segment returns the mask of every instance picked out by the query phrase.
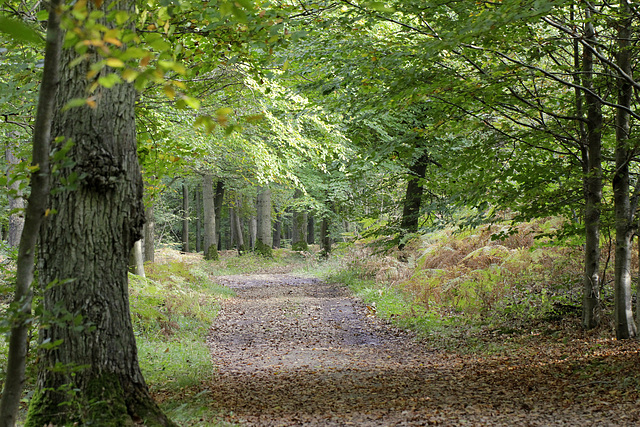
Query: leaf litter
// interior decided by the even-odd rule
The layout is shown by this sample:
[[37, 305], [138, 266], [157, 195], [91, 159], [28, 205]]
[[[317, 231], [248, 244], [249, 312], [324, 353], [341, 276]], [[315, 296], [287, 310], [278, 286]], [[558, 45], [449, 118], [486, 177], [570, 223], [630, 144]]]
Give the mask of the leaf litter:
[[411, 332], [398, 329], [371, 315], [371, 310], [342, 286], [287, 274], [217, 276], [216, 281], [234, 289], [238, 296], [225, 301], [207, 340], [218, 372], [208, 386], [211, 408], [221, 413], [226, 422], [252, 426], [420, 426], [424, 425], [551, 426], [628, 426], [640, 424], [640, 363], [638, 341], [602, 341], [576, 336], [569, 343], [545, 337], [524, 340], [517, 350], [480, 356], [433, 349], [427, 339], [420, 339]]

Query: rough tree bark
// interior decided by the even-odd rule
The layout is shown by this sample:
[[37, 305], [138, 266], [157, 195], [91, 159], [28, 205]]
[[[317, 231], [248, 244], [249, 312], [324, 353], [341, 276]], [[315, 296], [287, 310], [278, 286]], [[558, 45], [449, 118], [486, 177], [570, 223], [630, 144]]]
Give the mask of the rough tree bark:
[[216, 221], [213, 186], [213, 176], [207, 172], [203, 177], [202, 187], [203, 191], [204, 239], [204, 243], [203, 247], [205, 260], [216, 260], [218, 257], [217, 251], [216, 230]]
[[[600, 278], [599, 274], [600, 262], [600, 225], [602, 190], [602, 173], [601, 136], [603, 119], [600, 100], [588, 92], [584, 94], [587, 107], [586, 132], [586, 145], [582, 151], [583, 164], [585, 168], [583, 181], [585, 198], [585, 246], [584, 265], [582, 326], [586, 329], [592, 329], [600, 324]], [[583, 51], [582, 76], [582, 85], [594, 93], [593, 80], [593, 54], [588, 48]], [[595, 31], [591, 22], [588, 18], [585, 27], [585, 38], [595, 45]], [[577, 101], [578, 110], [581, 109], [579, 95]], [[586, 9], [587, 17], [590, 18], [590, 10]]]
[[[137, 156], [134, 112], [136, 93], [132, 85], [124, 83], [109, 89], [97, 87], [93, 93], [95, 105], [62, 110], [69, 100], [87, 96], [89, 82], [86, 76], [92, 64], [103, 58], [96, 53], [87, 53], [85, 59], [73, 67], [69, 65], [78, 57], [73, 49], [62, 52], [56, 115], [53, 122], [52, 134], [74, 142], [67, 156], [75, 163], [72, 168], [62, 169], [51, 185], [61, 190], [51, 195], [51, 207], [56, 213], [47, 217], [42, 227], [39, 257], [39, 281], [43, 295], [43, 310], [51, 319], [40, 331], [40, 342], [61, 343], [53, 347], [42, 346], [39, 355], [39, 373], [26, 424], [30, 427], [49, 425], [96, 425], [107, 426], [140, 424], [161, 426], [174, 425], [162, 412], [151, 397], [139, 367], [128, 301], [128, 262], [131, 249], [140, 236], [144, 220], [143, 185]], [[99, 7], [105, 16], [123, 8], [128, 14], [134, 13], [134, 1], [105, 0]], [[75, 190], [62, 189], [61, 178], [68, 178], [72, 172], [81, 178]], [[87, 2], [87, 7], [92, 10], [98, 2]], [[108, 29], [113, 25], [106, 19], [103, 23]], [[110, 71], [104, 68], [96, 78]]]
[[25, 221], [18, 249], [16, 280], [13, 306], [17, 309], [15, 315], [11, 320], [11, 326], [6, 374], [0, 407], [0, 426], [5, 427], [14, 427], [16, 423], [22, 391], [25, 380], [25, 369], [28, 346], [29, 321], [32, 314], [32, 291], [31, 286], [34, 279], [34, 263], [36, 242], [48, 202], [50, 186], [50, 168], [49, 163], [51, 128], [55, 104], [55, 96], [59, 81], [59, 66], [62, 43], [62, 32], [60, 28], [61, 0], [53, 0], [50, 4], [50, 13], [48, 18], [43, 77], [40, 90], [32, 143], [33, 147], [32, 165], [39, 167], [32, 175], [30, 184], [31, 189], [25, 214]]
[[[616, 166], [613, 181], [615, 219], [616, 235], [614, 301], [614, 314], [616, 334], [617, 339], [626, 339], [635, 337], [637, 332], [632, 310], [631, 250], [634, 232], [633, 219], [635, 209], [631, 204], [629, 192], [630, 186], [629, 163], [634, 153], [629, 137], [630, 127], [630, 114], [623, 108], [616, 108], [616, 139], [615, 158]], [[627, 0], [620, 0], [620, 11], [622, 18], [618, 24], [617, 57], [617, 66], [628, 75], [632, 75], [631, 46], [631, 16]], [[633, 92], [631, 84], [622, 76], [618, 76], [618, 104], [627, 108], [631, 106]]]

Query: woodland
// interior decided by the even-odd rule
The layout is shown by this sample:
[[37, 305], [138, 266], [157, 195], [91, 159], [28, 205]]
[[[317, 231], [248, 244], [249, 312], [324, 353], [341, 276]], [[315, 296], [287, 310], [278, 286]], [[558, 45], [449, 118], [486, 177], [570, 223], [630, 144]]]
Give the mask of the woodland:
[[0, 0], [0, 134], [5, 161], [0, 183], [0, 305], [2, 334], [0, 425], [426, 425], [633, 425], [640, 421], [639, 328], [638, 202], [640, 198], [639, 80], [640, 3], [635, 1], [291, 0]]

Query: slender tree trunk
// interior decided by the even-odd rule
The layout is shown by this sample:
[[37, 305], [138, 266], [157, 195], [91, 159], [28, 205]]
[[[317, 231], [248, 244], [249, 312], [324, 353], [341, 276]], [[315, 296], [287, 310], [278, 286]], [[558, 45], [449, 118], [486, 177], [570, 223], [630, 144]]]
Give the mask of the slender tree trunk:
[[230, 230], [229, 234], [230, 238], [230, 242], [229, 249], [233, 248], [236, 244], [236, 240], [235, 217], [235, 213], [234, 209], [230, 205], [229, 210], [229, 224]]
[[183, 182], [182, 187], [183, 202], [182, 211], [182, 251], [188, 254], [189, 250], [189, 195], [188, 186]]
[[243, 254], [246, 250], [244, 241], [242, 225], [240, 214], [239, 215], [241, 205], [240, 204], [240, 200], [237, 194], [235, 198], [234, 217], [233, 225], [234, 229], [234, 233], [236, 241], [237, 249], [240, 254]]
[[146, 208], [145, 213], [145, 223], [143, 228], [144, 248], [144, 261], [154, 263], [155, 224], [154, 213], [154, 204], [152, 200]]
[[[297, 251], [308, 251], [308, 246], [306, 237], [307, 225], [307, 213], [299, 207], [296, 207], [293, 212], [292, 225], [292, 250]], [[294, 194], [294, 199], [301, 199], [303, 192], [297, 188]]]
[[202, 193], [199, 185], [196, 189], [194, 197], [195, 209], [195, 218], [196, 222], [195, 227], [195, 249], [198, 254], [202, 250], [201, 245], [201, 217], [202, 219], [201, 212], [201, 195]]
[[253, 252], [255, 249], [257, 234], [257, 217], [253, 215], [249, 218], [249, 233], [250, 247]]
[[277, 211], [274, 225], [273, 238], [273, 247], [275, 248], [279, 248], [281, 247], [282, 225], [282, 215], [279, 211], [278, 213]]
[[327, 201], [327, 205], [330, 211], [324, 213], [321, 225], [320, 234], [322, 249], [322, 255], [327, 258], [332, 249], [332, 242], [330, 229], [331, 227], [331, 219], [330, 215], [334, 210], [334, 205], [332, 201]]
[[219, 179], [216, 184], [215, 197], [215, 206], [216, 234], [218, 245], [218, 250], [221, 250], [222, 238], [221, 230], [222, 218], [222, 208], [224, 199], [224, 195], [225, 191], [224, 181]]
[[[616, 113], [616, 147], [615, 152], [616, 166], [613, 182], [616, 237], [614, 317], [615, 317], [616, 335], [618, 339], [626, 339], [635, 337], [637, 332], [632, 310], [631, 271], [631, 253], [634, 230], [632, 226], [634, 211], [631, 206], [629, 192], [629, 163], [633, 155], [633, 150], [629, 142], [630, 114], [622, 108], [617, 108]], [[620, 69], [629, 75], [632, 75], [631, 54], [631, 23], [629, 6], [626, 0], [620, 0], [620, 12], [623, 18], [619, 21], [617, 63]], [[632, 85], [619, 75], [618, 80], [618, 104], [625, 107], [630, 107], [632, 98]]]
[[[79, 57], [72, 47], [62, 53], [56, 115], [53, 122], [52, 135], [74, 142], [67, 155], [75, 166], [61, 169], [52, 184], [57, 189], [62, 189], [62, 181], [72, 173], [82, 177], [74, 191], [59, 191], [50, 195], [52, 212], [43, 224], [39, 254], [39, 280], [43, 296], [43, 311], [55, 319], [40, 330], [40, 343], [61, 343], [55, 347], [42, 346], [39, 355], [39, 374], [26, 423], [26, 427], [40, 427], [44, 425], [135, 425], [172, 425], [152, 399], [139, 367], [128, 299], [128, 261], [133, 244], [140, 239], [144, 221], [143, 186], [138, 160], [135, 130], [135, 90], [131, 84], [121, 83], [110, 88], [97, 87], [93, 93], [94, 105], [62, 110], [69, 100], [86, 97], [91, 83], [86, 77], [91, 65], [104, 59], [100, 54], [89, 51], [81, 62], [70, 66]], [[134, 13], [134, 1], [105, 0], [99, 7], [104, 16], [122, 9], [129, 15]], [[112, 22], [97, 18], [100, 24], [111, 27]], [[90, 13], [97, 2], [86, 2]], [[109, 72], [105, 67], [96, 78]]]
[[[20, 213], [11, 213], [8, 220], [7, 242], [10, 247], [18, 247], [24, 225], [24, 218], [22, 212]], [[10, 211], [18, 209], [20, 210], [24, 209], [25, 205], [20, 188], [20, 181], [16, 180], [10, 184], [10, 189], [13, 194], [9, 194], [8, 199], [9, 205], [8, 207]], [[7, 173], [7, 177], [10, 178], [15, 165], [19, 164], [19, 159], [16, 157], [11, 149], [6, 149], [6, 159], [8, 166]]]
[[213, 176], [208, 173], [203, 176], [203, 184], [202, 182], [203, 194], [204, 222], [204, 253], [205, 259], [213, 260], [217, 259], [216, 225], [215, 201], [215, 197], [213, 189]]
[[258, 252], [269, 256], [272, 254], [271, 249], [273, 245], [272, 220], [271, 191], [268, 187], [259, 187], [258, 191], [256, 204], [257, 216], [257, 228], [256, 247]]
[[132, 249], [129, 264], [129, 269], [130, 273], [143, 277], [145, 277], [144, 266], [144, 262], [142, 246], [142, 240], [137, 240]]
[[52, 0], [47, 27], [43, 78], [40, 89], [32, 143], [33, 148], [32, 165], [38, 167], [32, 175], [30, 185], [31, 189], [25, 214], [25, 220], [18, 249], [16, 284], [14, 295], [15, 306], [20, 307], [11, 320], [11, 326], [6, 374], [0, 407], [0, 426], [5, 427], [12, 427], [16, 425], [20, 401], [25, 380], [25, 370], [28, 347], [29, 326], [32, 314], [32, 291], [31, 286], [34, 279], [34, 263], [36, 243], [43, 218], [47, 207], [50, 188], [50, 168], [49, 164], [51, 129], [55, 105], [55, 97], [59, 82], [59, 67], [62, 44], [62, 32], [60, 28], [61, 0]]
[[315, 243], [315, 219], [313, 214], [309, 214], [308, 216], [307, 231], [307, 243], [311, 245]]
[[[419, 224], [420, 212], [422, 202], [422, 198], [424, 190], [424, 180], [429, 159], [428, 153], [423, 153], [410, 168], [410, 174], [408, 179], [401, 223], [401, 228], [403, 235], [417, 232]], [[399, 246], [401, 248], [405, 245], [403, 240]]]
[[[592, 329], [600, 324], [600, 278], [599, 274], [600, 260], [600, 215], [602, 192], [602, 170], [601, 139], [602, 125], [603, 121], [600, 100], [588, 92], [584, 94], [587, 106], [587, 118], [586, 147], [583, 151], [583, 163], [587, 165], [583, 179], [585, 199], [585, 246], [584, 265], [582, 326], [586, 329]], [[583, 85], [591, 91], [594, 91], [593, 82], [593, 53], [586, 48], [583, 53], [583, 63], [582, 67]], [[595, 45], [595, 34], [592, 23], [588, 20], [585, 29], [585, 37]], [[576, 105], [580, 108], [580, 97], [578, 96]], [[590, 12], [587, 8], [587, 17], [590, 18]]]

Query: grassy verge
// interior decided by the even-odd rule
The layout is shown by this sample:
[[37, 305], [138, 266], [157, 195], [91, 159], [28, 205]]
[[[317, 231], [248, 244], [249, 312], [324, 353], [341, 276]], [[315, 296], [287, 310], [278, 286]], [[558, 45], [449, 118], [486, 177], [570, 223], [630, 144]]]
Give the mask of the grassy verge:
[[217, 415], [208, 409], [206, 383], [211, 380], [215, 372], [205, 340], [209, 329], [219, 309], [219, 300], [233, 296], [233, 291], [211, 281], [203, 263], [191, 264], [175, 261], [162, 264], [149, 264], [145, 266], [147, 278], [130, 275], [130, 299], [132, 318], [138, 346], [140, 365], [152, 393], [170, 417], [181, 425], [216, 426], [225, 424], [217, 419]]

